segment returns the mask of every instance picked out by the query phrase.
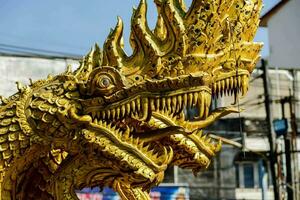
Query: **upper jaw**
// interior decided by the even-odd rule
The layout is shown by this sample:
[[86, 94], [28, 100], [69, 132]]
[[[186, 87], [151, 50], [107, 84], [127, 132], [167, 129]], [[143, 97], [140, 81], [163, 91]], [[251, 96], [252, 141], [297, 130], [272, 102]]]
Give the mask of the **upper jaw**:
[[250, 75], [249, 71], [240, 69], [238, 70], [232, 70], [228, 72], [216, 72], [214, 76], [213, 77], [212, 92], [213, 96], [219, 97], [227, 94], [230, 95], [235, 95], [240, 92], [241, 92], [242, 96], [243, 96], [247, 93], [248, 89], [248, 83]]

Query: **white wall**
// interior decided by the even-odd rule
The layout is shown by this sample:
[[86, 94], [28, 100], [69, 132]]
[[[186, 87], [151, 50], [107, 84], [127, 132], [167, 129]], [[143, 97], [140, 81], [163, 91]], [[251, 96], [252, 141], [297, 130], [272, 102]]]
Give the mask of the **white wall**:
[[78, 66], [78, 62], [73, 60], [62, 60], [50, 59], [30, 58], [12, 57], [0, 56], [0, 95], [7, 97], [13, 94], [17, 91], [16, 84], [15, 82], [18, 81], [25, 85], [25, 84], [29, 84], [29, 78], [33, 78], [31, 79], [34, 80], [46, 78], [48, 74], [56, 75], [65, 71], [67, 64], [71, 64], [74, 70]]
[[296, 68], [294, 67], [300, 68], [300, 11], [299, 13], [300, 7], [300, 0], [291, 0], [281, 7], [279, 11], [272, 16], [268, 22], [270, 47], [270, 55], [269, 59], [270, 63], [270, 66], [279, 67]]

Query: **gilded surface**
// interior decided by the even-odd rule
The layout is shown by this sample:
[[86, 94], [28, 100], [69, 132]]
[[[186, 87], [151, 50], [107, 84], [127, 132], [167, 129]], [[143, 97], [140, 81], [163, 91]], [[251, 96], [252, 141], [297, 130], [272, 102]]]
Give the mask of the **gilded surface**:
[[[0, 196], [4, 200], [17, 199], [23, 200], [34, 199], [77, 199], [74, 191], [85, 187], [106, 186], [111, 187], [120, 194], [122, 199], [150, 199], [148, 190], [162, 182], [166, 168], [171, 165], [192, 169], [195, 173], [208, 167], [212, 159], [221, 147], [221, 143], [202, 133], [203, 129], [222, 116], [239, 111], [234, 107], [210, 109], [214, 98], [227, 94], [237, 98], [247, 92], [249, 77], [259, 57], [261, 44], [252, 42], [259, 22], [259, 13], [262, 6], [261, 0], [194, 0], [188, 10], [182, 0], [155, 0], [158, 12], [157, 25], [153, 31], [148, 28], [146, 16], [147, 5], [145, 0], [141, 0], [138, 8], [133, 11], [130, 40], [134, 53], [128, 57], [123, 50], [123, 22], [119, 18], [117, 25], [110, 33], [102, 50], [96, 45], [82, 61], [80, 67], [75, 71], [68, 70], [62, 74], [34, 82], [28, 86], [18, 85], [19, 92], [8, 98], [1, 98], [0, 115]], [[188, 121], [184, 111], [195, 107], [198, 113], [193, 120]]]

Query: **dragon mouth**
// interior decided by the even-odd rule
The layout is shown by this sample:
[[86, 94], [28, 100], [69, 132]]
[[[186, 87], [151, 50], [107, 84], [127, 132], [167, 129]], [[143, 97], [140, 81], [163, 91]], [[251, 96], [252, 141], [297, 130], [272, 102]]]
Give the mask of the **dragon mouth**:
[[[191, 88], [187, 91], [183, 90], [172, 91], [160, 94], [142, 95], [138, 94], [123, 102], [119, 102], [104, 109], [91, 109], [88, 115], [93, 117], [88, 126], [94, 131], [84, 136], [88, 139], [98, 137], [99, 148], [102, 152], [106, 150], [109, 156], [120, 158], [127, 154], [126, 165], [137, 173], [153, 182], [155, 178], [155, 174], [165, 170], [170, 163], [186, 168], [191, 168], [196, 171], [208, 167], [210, 160], [220, 149], [221, 143], [204, 135], [202, 129], [213, 123], [217, 119], [233, 112], [240, 112], [234, 107], [230, 106], [211, 110], [212, 99], [228, 94], [238, 95], [240, 93], [245, 94], [248, 88], [248, 75], [242, 74], [236, 77], [227, 77], [218, 80], [213, 83], [211, 89], [206, 86], [202, 86]], [[191, 120], [186, 119], [185, 111], [188, 109], [194, 109], [198, 111], [196, 116]], [[109, 150], [105, 149], [108, 143], [112, 144], [107, 146], [115, 146], [119, 149]], [[97, 131], [102, 133], [97, 135]]]
[[144, 93], [138, 93], [126, 99], [111, 104], [107, 106], [90, 106], [83, 111], [94, 118], [109, 121], [121, 120], [129, 117], [143, 121], [149, 120], [153, 111], [167, 111], [173, 114], [178, 114], [182, 113], [183, 109], [196, 109], [198, 115], [196, 119], [199, 120], [207, 118], [210, 112], [210, 108], [212, 103], [212, 99], [219, 98], [226, 95], [236, 96], [240, 93], [244, 96], [248, 90], [249, 73], [243, 71], [238, 75], [230, 73], [214, 81], [210, 87], [206, 86], [197, 86], [190, 88], [185, 88], [171, 91]]

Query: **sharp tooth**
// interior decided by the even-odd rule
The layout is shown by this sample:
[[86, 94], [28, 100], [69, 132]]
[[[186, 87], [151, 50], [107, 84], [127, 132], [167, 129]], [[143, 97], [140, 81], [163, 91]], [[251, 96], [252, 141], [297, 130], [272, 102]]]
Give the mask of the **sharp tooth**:
[[222, 80], [221, 83], [223, 93], [226, 88], [225, 87], [225, 80]]
[[151, 110], [153, 110], [154, 112], [155, 108], [154, 99], [150, 99], [150, 106]]
[[116, 116], [118, 120], [120, 117], [120, 112], [121, 110], [119, 106], [116, 110], [117, 111], [116, 115], [117, 114]]
[[198, 104], [199, 113], [199, 117], [202, 118], [204, 113], [205, 105], [204, 107], [205, 103], [204, 100], [205, 102], [204, 93], [203, 95], [200, 91], [199, 95]]
[[138, 145], [140, 150], [141, 149], [142, 149], [144, 145], [144, 142], [142, 140]]
[[231, 76], [229, 80], [230, 84], [230, 88], [233, 89], [234, 87], [234, 78], [232, 77]]
[[124, 103], [121, 107], [121, 115], [123, 118], [126, 114], [126, 109]]
[[110, 119], [111, 112], [109, 111], [111, 110], [108, 110], [106, 111], [107, 119]]
[[221, 97], [222, 95], [222, 90], [221, 81], [218, 81], [218, 93]]
[[135, 145], [137, 146], [139, 143], [139, 138], [137, 137], [134, 142]]
[[171, 98], [167, 98], [167, 108], [170, 112], [172, 110], [171, 105]]
[[132, 134], [129, 139], [130, 143], [133, 144], [134, 139]]
[[156, 100], [156, 109], [159, 110], [160, 108], [160, 99], [158, 97]]
[[177, 104], [177, 98], [178, 97], [174, 96], [172, 98], [172, 111], [176, 111], [178, 109], [176, 109], [178, 105]]
[[238, 86], [240, 89], [241, 85], [241, 76], [238, 76]]
[[217, 86], [217, 84], [215, 83], [213, 83], [213, 93], [216, 94]]
[[131, 108], [130, 103], [127, 103], [126, 106], [126, 112], [128, 116], [130, 116], [131, 110]]
[[193, 96], [193, 106], [196, 106], [198, 101], [198, 93], [194, 93]]
[[96, 116], [96, 112], [92, 112], [92, 118], [95, 118]]
[[203, 130], [202, 132], [202, 130], [198, 132], [197, 135], [198, 137], [202, 137]]
[[183, 96], [183, 106], [187, 106], [187, 95], [186, 92]]
[[177, 103], [178, 103], [177, 112], [182, 108], [182, 96], [180, 95], [178, 95], [177, 100], [178, 100]]
[[152, 150], [148, 151], [148, 155], [152, 157], [153, 157], [154, 151], [154, 149], [150, 149]]
[[98, 124], [98, 121], [96, 117], [93, 122], [94, 124]]
[[166, 100], [163, 96], [161, 104], [161, 110], [165, 110], [164, 109], [166, 105]]
[[208, 138], [208, 140], [207, 138], [205, 142], [207, 143], [211, 143], [211, 138]]
[[206, 102], [208, 107], [210, 107], [211, 103], [212, 97], [208, 92], [206, 95]]
[[141, 103], [140, 98], [137, 98], [136, 101], [136, 105], [137, 111], [138, 111], [142, 110], [140, 109], [141, 107]]
[[248, 76], [246, 75], [245, 74], [242, 78], [242, 95], [243, 97], [246, 93], [248, 89]]
[[148, 102], [148, 98], [143, 98], [142, 101], [142, 113], [143, 111], [142, 115], [143, 113], [143, 118], [142, 119], [143, 121], [147, 119], [148, 115], [148, 104], [149, 106]]
[[191, 107], [192, 107], [193, 103], [193, 95], [194, 94], [190, 93], [188, 95], [188, 106]]
[[224, 93], [224, 97], [226, 93], [226, 89], [225, 80], [222, 80], [221, 83], [222, 88], [221, 91], [221, 97]]
[[207, 93], [206, 95], [205, 93], [205, 111], [204, 116], [206, 119], [209, 113], [209, 110], [211, 102], [211, 95]]
[[102, 111], [102, 118], [105, 119], [105, 115], [106, 117], [105, 112], [105, 111]]
[[227, 90], [227, 94], [229, 97], [231, 88], [230, 85], [229, 81], [230, 83], [230, 78], [229, 78], [227, 79], [226, 79], [228, 83], [227, 82], [228, 85]]
[[235, 76], [233, 79], [233, 88], [236, 89], [237, 87], [237, 78]]
[[226, 85], [225, 83], [226, 87], [227, 91], [230, 87], [230, 78], [228, 78], [226, 79], [225, 80]]
[[232, 88], [230, 93], [232, 97], [233, 93], [234, 95], [234, 90], [236, 89]]
[[115, 119], [116, 114], [116, 110], [114, 109], [111, 110], [112, 119]]
[[97, 112], [97, 118], [99, 118], [100, 120], [101, 116], [100, 112]]
[[148, 151], [152, 148], [151, 147], [149, 144], [143, 148], [144, 153], [145, 152], [150, 152]]
[[136, 111], [136, 107], [134, 99], [132, 102], [131, 100], [131, 104], [132, 112], [135, 112]]

